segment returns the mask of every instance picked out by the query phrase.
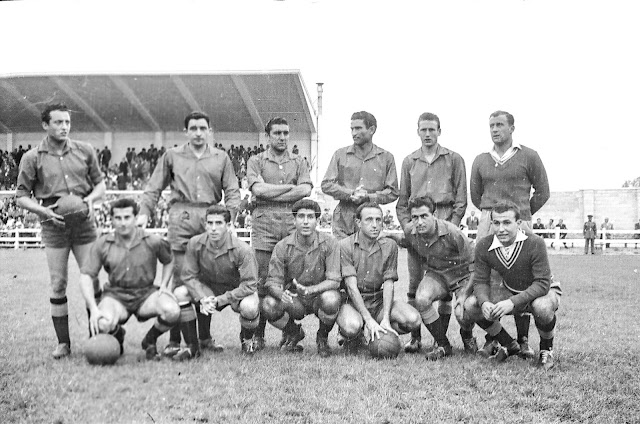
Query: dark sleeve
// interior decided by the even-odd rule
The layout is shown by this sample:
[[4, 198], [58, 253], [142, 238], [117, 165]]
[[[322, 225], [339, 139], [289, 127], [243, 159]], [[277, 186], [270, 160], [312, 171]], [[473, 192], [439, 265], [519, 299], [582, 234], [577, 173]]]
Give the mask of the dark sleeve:
[[154, 216], [154, 211], [162, 191], [169, 185], [172, 168], [169, 155], [169, 152], [165, 152], [158, 162], [154, 171], [146, 186], [142, 197], [140, 213], [149, 216]]
[[532, 243], [530, 257], [531, 270], [534, 278], [531, 286], [522, 292], [510, 298], [515, 306], [524, 305], [548, 293], [551, 281], [551, 275], [545, 242], [541, 238], [531, 237]]
[[397, 172], [395, 164], [395, 159], [391, 153], [386, 152], [384, 155], [387, 167], [386, 172], [386, 176], [383, 189], [372, 194], [369, 194], [370, 201], [377, 203], [380, 205], [391, 203], [398, 199], [398, 183]]
[[150, 236], [154, 247], [156, 255], [159, 261], [164, 265], [169, 264], [173, 260], [173, 256], [170, 244], [166, 239], [154, 234]]
[[481, 159], [481, 154], [475, 158], [473, 163], [470, 178], [470, 195], [473, 205], [477, 208], [481, 210], [481, 202], [483, 193], [483, 189], [482, 178], [480, 174], [479, 170]]
[[458, 153], [453, 154], [454, 166], [453, 185], [455, 192], [455, 198], [453, 206], [453, 214], [451, 220], [452, 224], [459, 225], [466, 212], [467, 206], [467, 193], [466, 170], [465, 163], [463, 159]]
[[489, 254], [487, 244], [482, 242], [482, 240], [476, 244], [475, 253], [474, 273], [473, 275], [474, 293], [477, 299], [480, 308], [484, 302], [490, 301], [490, 281], [491, 267], [487, 260], [487, 255]]
[[235, 211], [237, 212], [241, 201], [238, 180], [236, 174], [234, 173], [233, 166], [228, 156], [224, 154], [224, 167], [222, 175], [222, 187], [224, 191], [224, 202], [226, 207], [231, 211], [233, 216]]
[[392, 240], [388, 239], [380, 239], [388, 241], [384, 244], [388, 246], [385, 250], [383, 245], [383, 254], [386, 250], [388, 253], [384, 259], [383, 278], [384, 281], [390, 280], [394, 281], [394, 282], [398, 280], [397, 264], [398, 260], [398, 247], [396, 243]]
[[[410, 171], [412, 160], [409, 156], [404, 159], [401, 167], [400, 184], [398, 201], [396, 205], [396, 211], [399, 222], [403, 230], [411, 220], [409, 211], [408, 210], [408, 203], [411, 192], [411, 184]], [[466, 188], [466, 181], [465, 186]]]
[[16, 197], [31, 197], [37, 177], [36, 162], [37, 147], [23, 156], [19, 166], [19, 172], [17, 180], [17, 184]]
[[354, 257], [354, 249], [352, 243], [353, 239], [350, 237], [344, 239], [339, 242], [340, 252], [341, 268], [341, 272], [342, 278], [351, 277], [349, 276], [357, 277], [357, 272], [355, 266]]
[[530, 200], [530, 207], [532, 215], [542, 208], [542, 206], [546, 203], [550, 196], [550, 189], [546, 171], [544, 166], [537, 152], [531, 150], [531, 159], [528, 163], [529, 165], [528, 176], [534, 190], [534, 193]]
[[325, 274], [325, 279], [340, 282], [342, 278], [341, 277], [341, 261], [340, 248], [337, 240], [330, 236], [327, 240], [327, 252]]
[[353, 193], [353, 190], [348, 189], [344, 186], [344, 182], [340, 181], [339, 164], [339, 156], [340, 150], [334, 152], [321, 184], [321, 188], [322, 192], [333, 197], [335, 200], [348, 200]]
[[241, 300], [257, 291], [258, 267], [256, 259], [251, 249], [247, 246], [244, 246], [236, 250], [238, 256], [237, 261], [238, 271], [240, 275], [240, 279], [238, 287], [228, 291], [222, 295], [217, 297], [217, 306], [223, 306]]
[[104, 177], [99, 164], [95, 150], [91, 146], [87, 144], [88, 152], [87, 151], [88, 157], [88, 164], [87, 162], [88, 170], [88, 176], [91, 181], [93, 186], [95, 186], [101, 182]]
[[285, 281], [285, 265], [284, 260], [286, 256], [286, 242], [281, 241], [277, 243], [271, 256], [269, 263], [268, 275], [265, 284], [266, 289], [271, 293], [271, 288], [277, 288], [284, 289]]
[[102, 267], [103, 263], [103, 259], [101, 253], [103, 249], [104, 243], [103, 237], [100, 237], [92, 246], [87, 260], [83, 264], [80, 270], [82, 274], [84, 274], [94, 278], [98, 277], [98, 275]]

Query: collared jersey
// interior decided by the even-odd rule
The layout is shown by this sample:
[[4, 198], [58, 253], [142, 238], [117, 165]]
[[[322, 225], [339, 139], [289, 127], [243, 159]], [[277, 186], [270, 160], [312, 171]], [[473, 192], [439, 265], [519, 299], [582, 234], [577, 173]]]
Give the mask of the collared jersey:
[[329, 234], [316, 231], [312, 246], [301, 245], [298, 241], [296, 231], [279, 242], [275, 247], [269, 265], [269, 271], [266, 285], [284, 288], [290, 285], [293, 279], [303, 286], [310, 286], [318, 284], [326, 280], [341, 281], [340, 258], [340, 250], [337, 240]]
[[20, 163], [17, 185], [16, 197], [30, 197], [32, 193], [38, 200], [55, 198], [70, 194], [74, 194], [84, 198], [92, 192], [93, 188], [103, 180], [103, 176], [94, 149], [87, 143], [71, 140], [66, 142], [61, 155], [56, 154], [49, 144], [48, 137], [45, 137], [39, 145], [25, 153]]
[[208, 233], [204, 233], [194, 237], [188, 242], [182, 269], [182, 279], [194, 301], [198, 301], [207, 295], [206, 287], [212, 290], [217, 299], [219, 307], [239, 301], [255, 292], [257, 288], [258, 272], [257, 262], [251, 248], [229, 231], [222, 247], [216, 248]]
[[492, 269], [498, 272], [502, 278], [505, 287], [514, 294], [509, 298], [516, 307], [529, 303], [535, 299], [548, 293], [551, 282], [551, 274], [545, 242], [542, 238], [534, 235], [523, 237], [513, 243], [512, 251], [507, 258], [500, 244], [495, 244], [495, 236], [491, 235], [483, 238], [477, 242], [475, 254], [474, 291], [480, 305], [491, 300], [490, 274]]
[[[283, 156], [279, 158], [272, 154], [271, 149], [256, 155], [252, 156], [247, 163], [247, 177], [249, 189], [257, 182], [261, 182], [280, 185], [289, 184], [297, 185], [308, 184], [313, 187], [310, 175], [309, 167], [303, 157], [286, 151]], [[267, 206], [277, 206], [278, 201], [273, 201], [256, 196], [256, 207]]]
[[429, 271], [437, 274], [443, 277], [447, 283], [462, 279], [469, 275], [474, 261], [474, 251], [473, 240], [468, 238], [453, 224], [444, 220], [436, 219], [436, 235], [431, 238], [419, 234], [415, 228], [407, 235], [405, 235], [405, 241], [409, 243], [428, 267]]
[[422, 148], [415, 151], [404, 159], [401, 168], [401, 178], [398, 202], [396, 208], [398, 219], [403, 228], [411, 221], [408, 205], [409, 201], [417, 197], [430, 196], [437, 205], [450, 205], [453, 209], [451, 220], [454, 224], [459, 224], [464, 216], [467, 205], [467, 193], [466, 170], [463, 158], [457, 153], [439, 145], [432, 163], [427, 162]]
[[169, 185], [171, 189], [169, 204], [177, 202], [207, 204], [218, 204], [223, 198], [223, 190], [225, 206], [232, 211], [238, 208], [240, 201], [240, 193], [237, 178], [234, 172], [232, 164], [227, 154], [223, 151], [214, 149], [207, 145], [202, 156], [198, 158], [187, 144], [167, 150], [160, 159], [146, 187], [142, 200], [140, 213], [151, 217], [162, 191]]
[[356, 233], [355, 214], [357, 207], [350, 199], [351, 194], [359, 186], [363, 186], [369, 195], [371, 201], [383, 205], [395, 201], [398, 197], [398, 180], [394, 157], [391, 153], [379, 147], [374, 144], [370, 153], [363, 159], [356, 156], [353, 145], [338, 149], [334, 154], [321, 184], [322, 191], [340, 202], [334, 210], [332, 222], [334, 233], [342, 237]]
[[343, 278], [354, 276], [357, 278], [357, 286], [364, 300], [371, 299], [378, 296], [382, 296], [384, 282], [390, 279], [394, 282], [398, 280], [397, 266], [398, 248], [396, 242], [388, 238], [381, 238], [375, 241], [369, 252], [360, 246], [359, 232], [339, 241], [341, 256], [341, 272]]
[[165, 265], [171, 262], [173, 258], [169, 242], [157, 235], [147, 232], [142, 229], [136, 229], [131, 245], [127, 248], [116, 233], [103, 234], [92, 246], [88, 261], [81, 267], [81, 272], [92, 277], [97, 277], [102, 266], [109, 275], [109, 285], [126, 289], [148, 287], [152, 286], [156, 277], [157, 261]]

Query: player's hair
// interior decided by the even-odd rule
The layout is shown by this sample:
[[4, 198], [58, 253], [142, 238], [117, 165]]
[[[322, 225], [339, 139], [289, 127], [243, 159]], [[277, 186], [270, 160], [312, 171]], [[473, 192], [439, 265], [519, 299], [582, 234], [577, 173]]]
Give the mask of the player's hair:
[[351, 119], [352, 120], [362, 120], [368, 130], [371, 126], [375, 126], [377, 130], [377, 121], [374, 115], [368, 112], [364, 111], [360, 111], [352, 114]]
[[286, 119], [281, 117], [274, 117], [269, 120], [265, 126], [265, 130], [266, 134], [270, 134], [271, 128], [272, 130], [273, 125], [289, 125]]
[[438, 129], [440, 129], [440, 121], [438, 116], [432, 113], [426, 112], [420, 115], [418, 119], [418, 127], [421, 121], [436, 121], [438, 125]]
[[206, 211], [206, 216], [213, 215], [221, 215], [223, 216], [226, 223], [230, 223], [231, 219], [231, 214], [230, 212], [225, 206], [216, 204], [208, 207]]
[[50, 113], [53, 111], [70, 112], [70, 111], [67, 105], [63, 103], [54, 103], [52, 104], [48, 104], [42, 112], [41, 114], [41, 118], [42, 122], [49, 123], [51, 118]]
[[510, 201], [504, 201], [496, 203], [492, 208], [491, 211], [491, 219], [493, 219], [493, 212], [499, 213], [503, 213], [509, 211], [513, 211], [515, 215], [515, 219], [518, 220], [520, 219], [520, 210], [518, 206], [514, 203]]
[[321, 209], [318, 203], [311, 199], [304, 198], [295, 202], [292, 208], [292, 213], [295, 217], [300, 209], [306, 209], [313, 210], [317, 220], [321, 215]]
[[124, 209], [130, 207], [133, 209], [134, 216], [138, 216], [139, 208], [138, 203], [132, 198], [128, 197], [124, 197], [111, 202], [109, 210], [112, 217], [113, 217], [115, 209]]
[[362, 204], [356, 209], [356, 218], [361, 219], [361, 214], [363, 209], [368, 208], [374, 208], [380, 210], [382, 216], [384, 214], [383, 213], [382, 209], [378, 203], [374, 202], [366, 202]]
[[431, 213], [434, 214], [435, 212], [435, 203], [430, 196], [421, 196], [423, 197], [418, 197], [410, 200], [408, 204], [408, 209], [410, 213], [412, 209], [417, 208], [424, 206], [428, 207]]
[[206, 120], [208, 126], [211, 127], [210, 120], [209, 116], [205, 113], [200, 111], [193, 111], [186, 116], [184, 120], [184, 127], [186, 131], [188, 129], [189, 121], [193, 119], [195, 120], [204, 119]]
[[509, 126], [513, 126], [515, 121], [514, 117], [509, 112], [499, 110], [494, 112], [490, 115], [490, 118], [494, 118], [502, 115], [506, 116]]

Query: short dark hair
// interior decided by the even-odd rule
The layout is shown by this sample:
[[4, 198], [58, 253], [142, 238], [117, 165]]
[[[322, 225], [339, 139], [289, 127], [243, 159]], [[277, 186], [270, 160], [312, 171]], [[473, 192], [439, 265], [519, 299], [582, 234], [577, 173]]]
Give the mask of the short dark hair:
[[432, 113], [427, 112], [420, 114], [418, 121], [418, 127], [421, 121], [436, 121], [438, 125], [438, 129], [440, 129], [440, 121], [438, 116]]
[[408, 204], [408, 209], [410, 213], [413, 208], [419, 208], [423, 206], [427, 206], [432, 214], [436, 213], [435, 212], [435, 203], [430, 196], [421, 196], [423, 197], [418, 197], [410, 200]]
[[361, 214], [363, 209], [368, 208], [374, 208], [380, 210], [382, 216], [384, 214], [383, 213], [382, 209], [378, 203], [374, 202], [365, 202], [360, 205], [356, 210], [356, 218], [361, 219]]
[[508, 201], [497, 202], [492, 208], [491, 213], [491, 219], [493, 219], [493, 212], [499, 213], [503, 213], [509, 211], [513, 211], [515, 215], [515, 219], [518, 220], [520, 219], [520, 210], [518, 206], [514, 202]]
[[289, 125], [286, 119], [281, 117], [274, 117], [269, 120], [265, 126], [265, 130], [266, 134], [270, 134], [273, 125]]
[[138, 216], [139, 208], [138, 203], [132, 198], [128, 197], [124, 197], [113, 201], [110, 204], [110, 216], [114, 216], [114, 209], [124, 209], [130, 207], [133, 209], [134, 216]]
[[199, 111], [193, 111], [186, 116], [184, 120], [184, 129], [186, 130], [188, 129], [189, 121], [193, 119], [195, 120], [204, 119], [205, 119], [209, 128], [211, 128], [210, 119], [208, 115], [203, 112]]
[[490, 118], [494, 118], [502, 115], [506, 116], [508, 124], [513, 127], [515, 121], [514, 117], [509, 112], [499, 110], [494, 112], [490, 115]]
[[51, 118], [50, 113], [53, 111], [70, 112], [70, 110], [66, 104], [62, 103], [54, 103], [52, 104], [48, 104], [42, 112], [41, 115], [42, 122], [49, 123]]
[[360, 111], [352, 114], [351, 119], [352, 120], [362, 120], [368, 130], [371, 126], [376, 126], [376, 130], [377, 128], [377, 121], [374, 115], [368, 112], [364, 111]]
[[223, 216], [226, 223], [230, 223], [231, 219], [231, 214], [230, 212], [225, 206], [217, 204], [213, 204], [215, 205], [212, 205], [207, 208], [205, 218], [210, 215], [221, 215]]
[[292, 208], [292, 213], [295, 217], [300, 209], [306, 209], [313, 210], [315, 213], [316, 219], [321, 216], [321, 209], [319, 205], [316, 201], [307, 198], [303, 198], [295, 202]]

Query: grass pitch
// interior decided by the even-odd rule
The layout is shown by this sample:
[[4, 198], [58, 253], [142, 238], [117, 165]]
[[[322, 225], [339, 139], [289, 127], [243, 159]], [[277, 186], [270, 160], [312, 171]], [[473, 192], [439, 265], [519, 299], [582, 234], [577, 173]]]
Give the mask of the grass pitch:
[[[239, 323], [235, 314], [228, 309], [214, 316], [211, 332], [227, 347], [223, 354], [206, 353], [202, 358], [186, 363], [140, 361], [140, 340], [152, 322], [139, 323], [133, 318], [128, 322], [124, 356], [112, 367], [89, 366], [82, 354], [83, 341], [87, 339], [86, 314], [78, 285], [78, 270], [72, 258], [70, 269], [69, 304], [73, 357], [55, 362], [50, 355], [56, 343], [49, 312], [47, 267], [43, 250], [0, 250], [0, 422], [48, 423], [159, 423], [182, 422], [210, 423], [231, 422], [254, 423], [355, 423], [488, 422], [543, 423], [566, 422], [622, 423], [640, 422], [640, 334], [639, 321], [640, 277], [638, 256], [550, 256], [552, 271], [564, 288], [558, 319], [556, 342], [556, 369], [546, 373], [534, 368], [531, 363], [514, 357], [499, 366], [463, 354], [457, 324], [452, 320], [449, 335], [455, 349], [453, 357], [437, 362], [427, 362], [422, 355], [402, 355], [396, 360], [373, 360], [366, 354], [348, 358], [336, 347], [336, 329], [329, 338], [335, 354], [324, 361], [315, 352], [316, 319], [308, 316], [303, 322], [307, 334], [302, 355], [280, 353], [275, 347], [281, 335], [272, 326], [267, 329], [268, 349], [248, 359], [240, 354]], [[400, 258], [401, 281], [396, 286], [396, 296], [406, 298], [406, 259], [403, 251]], [[537, 352], [538, 335], [532, 322], [530, 334], [532, 345]], [[502, 321], [514, 333], [512, 317]], [[477, 328], [473, 333], [483, 342], [483, 332]], [[423, 328], [423, 340], [427, 345], [431, 338]], [[166, 335], [159, 340], [159, 348], [168, 342]]]

